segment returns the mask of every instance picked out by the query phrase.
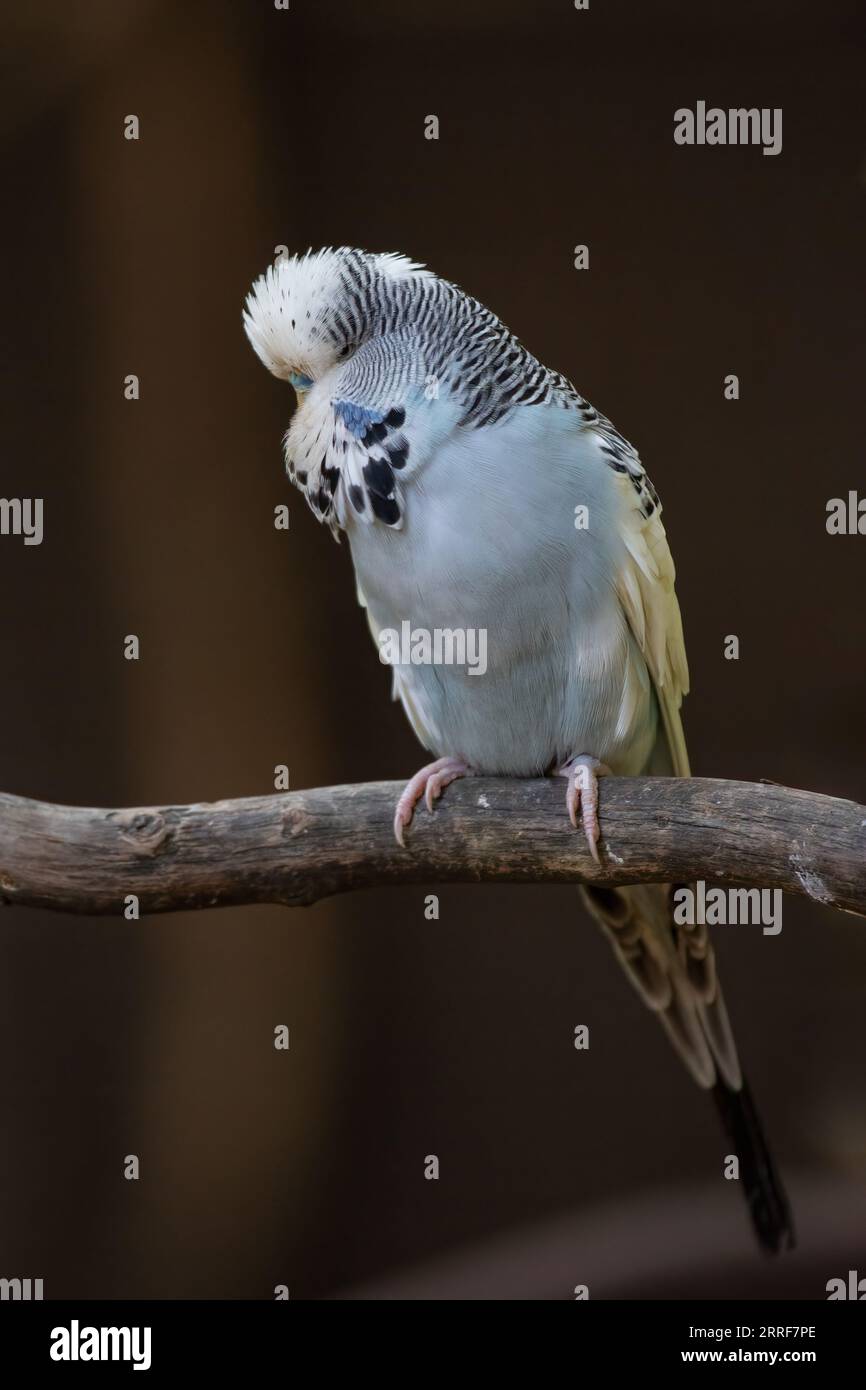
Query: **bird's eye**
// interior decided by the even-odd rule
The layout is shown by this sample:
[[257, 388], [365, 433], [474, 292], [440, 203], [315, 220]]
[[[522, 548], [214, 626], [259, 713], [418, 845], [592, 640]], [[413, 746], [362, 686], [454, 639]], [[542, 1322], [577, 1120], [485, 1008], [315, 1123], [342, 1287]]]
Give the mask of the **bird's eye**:
[[291, 385], [297, 390], [309, 390], [314, 383], [312, 379], [302, 373], [296, 372], [291, 372], [289, 379]]

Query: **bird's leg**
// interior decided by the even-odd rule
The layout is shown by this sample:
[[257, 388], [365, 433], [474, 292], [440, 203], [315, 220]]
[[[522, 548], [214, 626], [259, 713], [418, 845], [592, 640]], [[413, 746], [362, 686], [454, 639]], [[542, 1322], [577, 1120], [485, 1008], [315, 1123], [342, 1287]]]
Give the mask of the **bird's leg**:
[[451, 782], [465, 776], [473, 775], [472, 771], [464, 761], [455, 757], [442, 757], [420, 769], [407, 784], [397, 803], [394, 821], [394, 833], [399, 846], [404, 847], [404, 831], [411, 823], [417, 803], [423, 794], [428, 810], [432, 812], [434, 802]]
[[571, 759], [557, 769], [555, 775], [569, 778], [566, 802], [570, 820], [574, 828], [578, 826], [577, 815], [580, 810], [583, 829], [592, 858], [596, 863], [600, 863], [597, 845], [599, 837], [598, 804], [598, 777], [610, 774], [610, 768], [592, 755], [582, 754]]

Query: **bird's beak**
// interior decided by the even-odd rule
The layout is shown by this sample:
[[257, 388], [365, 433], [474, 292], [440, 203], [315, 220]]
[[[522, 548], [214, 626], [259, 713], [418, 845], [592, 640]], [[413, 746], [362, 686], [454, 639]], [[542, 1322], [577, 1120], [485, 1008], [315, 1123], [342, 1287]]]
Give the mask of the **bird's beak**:
[[312, 384], [312, 380], [300, 371], [295, 370], [290, 373], [289, 378], [290, 383], [295, 391], [298, 399], [298, 404], [302, 403], [302, 399]]

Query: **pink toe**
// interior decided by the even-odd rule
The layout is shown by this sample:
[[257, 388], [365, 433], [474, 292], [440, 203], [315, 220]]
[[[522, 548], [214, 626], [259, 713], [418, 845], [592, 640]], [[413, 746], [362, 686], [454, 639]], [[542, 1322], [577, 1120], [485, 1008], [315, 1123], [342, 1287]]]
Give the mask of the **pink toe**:
[[471, 774], [469, 768], [458, 759], [448, 757], [439, 759], [419, 770], [407, 784], [397, 804], [394, 823], [394, 833], [398, 844], [405, 849], [404, 830], [412, 821], [416, 804], [423, 795], [429, 811], [433, 812], [433, 803], [440, 796], [443, 789], [459, 777]]

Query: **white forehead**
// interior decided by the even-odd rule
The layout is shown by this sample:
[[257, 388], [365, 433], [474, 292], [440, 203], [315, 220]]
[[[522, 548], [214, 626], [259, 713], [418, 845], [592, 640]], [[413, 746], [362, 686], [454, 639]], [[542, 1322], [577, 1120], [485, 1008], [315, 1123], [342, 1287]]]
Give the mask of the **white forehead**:
[[255, 282], [246, 302], [244, 325], [251, 344], [262, 362], [276, 377], [287, 378], [292, 371], [305, 366], [313, 375], [329, 357], [330, 351], [324, 332], [324, 325], [340, 289], [340, 264], [331, 252], [314, 255], [282, 259], [271, 265]]
[[257, 279], [247, 299], [244, 320], [247, 335], [259, 358], [274, 375], [286, 379], [293, 370], [305, 370], [315, 377], [332, 364], [333, 347], [326, 331], [327, 320], [342, 298], [346, 276], [365, 281], [368, 290], [378, 277], [387, 282], [409, 278], [427, 278], [433, 273], [399, 253], [368, 254], [344, 248], [330, 249], [278, 260]]

